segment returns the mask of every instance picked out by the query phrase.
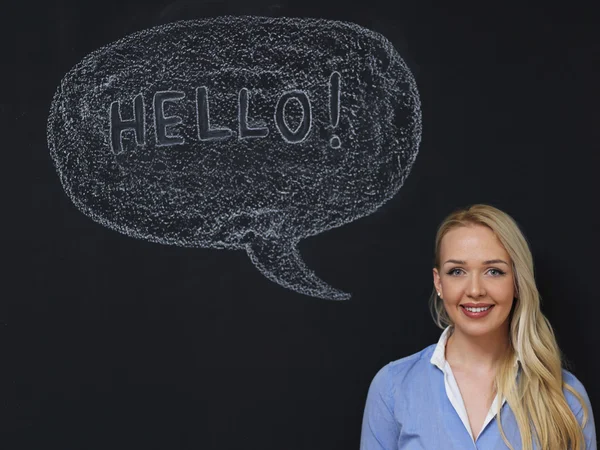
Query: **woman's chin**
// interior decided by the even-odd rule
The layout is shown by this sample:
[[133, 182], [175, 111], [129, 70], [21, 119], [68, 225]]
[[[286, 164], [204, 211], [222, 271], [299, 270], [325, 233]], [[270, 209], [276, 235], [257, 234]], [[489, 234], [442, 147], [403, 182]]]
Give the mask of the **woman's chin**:
[[488, 321], [475, 322], [468, 318], [463, 318], [460, 321], [456, 322], [454, 328], [459, 329], [461, 333], [474, 337], [480, 337], [488, 335], [492, 335], [508, 331], [508, 327], [507, 326], [492, 320]]

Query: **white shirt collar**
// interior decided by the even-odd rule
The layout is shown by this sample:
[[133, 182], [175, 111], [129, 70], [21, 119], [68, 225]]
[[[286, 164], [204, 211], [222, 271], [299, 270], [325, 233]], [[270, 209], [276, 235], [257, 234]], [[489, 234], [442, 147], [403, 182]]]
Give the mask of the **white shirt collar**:
[[[451, 333], [452, 326], [447, 326], [441, 335], [435, 348], [432, 356], [430, 362], [435, 365], [443, 371], [446, 363], [445, 352], [447, 341]], [[514, 365], [516, 366], [521, 362], [517, 355]]]
[[[430, 361], [440, 369], [444, 374], [444, 382], [446, 394], [467, 430], [473, 441], [475, 441], [469, 422], [468, 414], [465, 407], [458, 385], [454, 376], [450, 365], [445, 358], [445, 349], [448, 338], [451, 332], [451, 326], [448, 326], [442, 334], [435, 348]], [[498, 400], [498, 395], [496, 395], [488, 412], [478, 436], [480, 435], [487, 425], [494, 418]], [[506, 398], [502, 398], [502, 407], [506, 401]], [[515, 361], [515, 367], [519, 362], [518, 356]]]

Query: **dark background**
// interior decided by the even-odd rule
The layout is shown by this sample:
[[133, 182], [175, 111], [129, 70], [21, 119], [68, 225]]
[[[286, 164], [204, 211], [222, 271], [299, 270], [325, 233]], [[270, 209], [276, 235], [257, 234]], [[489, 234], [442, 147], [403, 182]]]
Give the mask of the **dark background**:
[[[20, 87], [14, 101], [3, 100], [2, 113], [17, 127], [4, 134], [7, 148], [31, 153], [30, 165], [22, 173], [32, 177], [32, 225], [22, 226], [32, 252], [25, 266], [14, 266], [19, 295], [5, 295], [2, 322], [8, 390], [5, 449], [181, 449], [342, 450], [358, 448], [364, 402], [371, 378], [387, 362], [412, 354], [437, 341], [439, 334], [428, 311], [434, 234], [438, 224], [453, 208], [483, 201], [504, 209], [519, 222], [531, 244], [544, 308], [573, 372], [585, 385], [596, 411], [600, 406], [598, 347], [599, 281], [598, 159], [600, 132], [598, 38], [592, 4], [563, 3], [536, 7], [507, 2], [457, 5], [453, 2], [294, 2], [141, 2], [104, 0], [97, 2], [47, 2], [43, 8], [29, 6], [27, 26], [16, 26], [8, 48], [14, 63], [5, 88]], [[169, 247], [134, 239], [102, 227], [78, 211], [64, 193], [50, 157], [46, 139], [46, 123], [53, 93], [65, 73], [90, 52], [134, 32], [167, 22], [227, 14], [316, 17], [350, 21], [379, 32], [391, 40], [414, 72], [421, 96], [423, 115], [423, 140], [413, 169], [400, 193], [374, 214], [299, 243], [305, 263], [325, 281], [354, 295], [348, 302], [326, 301], [289, 291], [263, 277], [242, 251]]]

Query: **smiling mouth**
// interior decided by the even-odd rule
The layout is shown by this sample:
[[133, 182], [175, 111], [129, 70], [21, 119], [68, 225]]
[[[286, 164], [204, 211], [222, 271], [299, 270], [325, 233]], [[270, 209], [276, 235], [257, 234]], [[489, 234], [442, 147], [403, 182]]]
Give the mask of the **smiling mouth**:
[[487, 305], [479, 307], [469, 307], [462, 305], [460, 305], [461, 307], [470, 312], [483, 312], [493, 308], [494, 305]]

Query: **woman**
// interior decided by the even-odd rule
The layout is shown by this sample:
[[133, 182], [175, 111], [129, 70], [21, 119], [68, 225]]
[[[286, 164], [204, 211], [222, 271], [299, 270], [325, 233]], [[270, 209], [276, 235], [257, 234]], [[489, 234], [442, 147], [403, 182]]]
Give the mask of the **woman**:
[[561, 354], [549, 323], [540, 310], [540, 299], [534, 279], [532, 256], [525, 238], [512, 218], [502, 211], [487, 205], [476, 205], [450, 214], [439, 227], [436, 239], [433, 278], [435, 288], [430, 304], [435, 323], [444, 330], [438, 342], [415, 354], [390, 363], [381, 369], [373, 379], [368, 394], [362, 427], [361, 450], [448, 450], [452, 449], [597, 450], [597, 445], [592, 408], [585, 388], [573, 374], [562, 368]]

